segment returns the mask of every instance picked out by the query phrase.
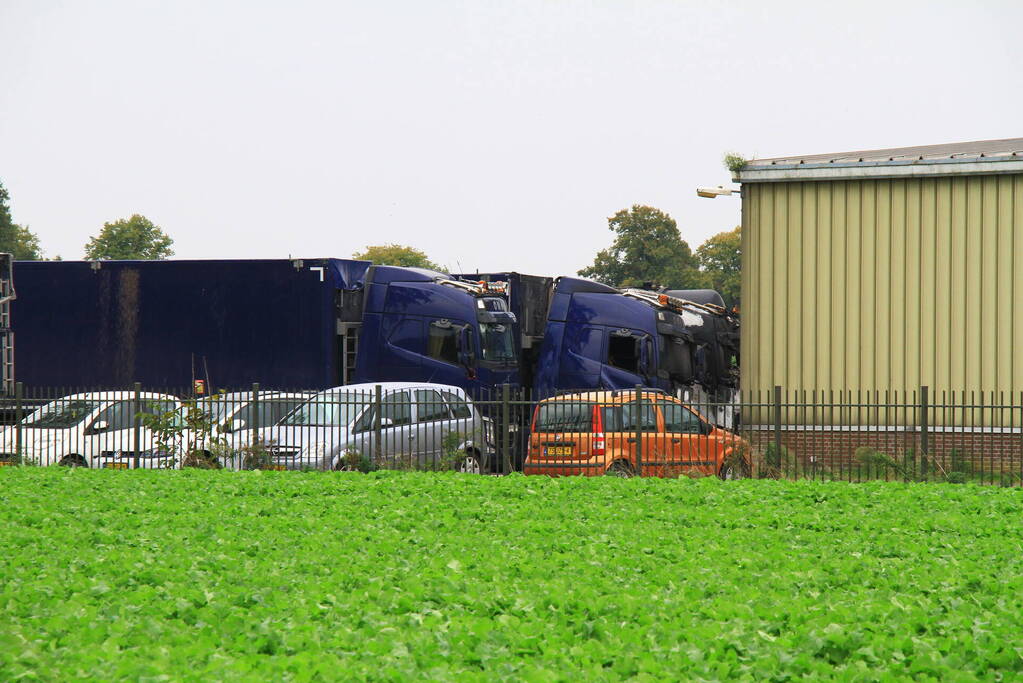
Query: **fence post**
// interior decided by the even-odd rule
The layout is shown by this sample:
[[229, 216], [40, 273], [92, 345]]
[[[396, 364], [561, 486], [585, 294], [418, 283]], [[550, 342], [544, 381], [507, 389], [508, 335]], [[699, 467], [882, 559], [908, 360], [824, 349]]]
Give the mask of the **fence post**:
[[380, 384], [375, 385], [374, 414], [375, 414], [374, 427], [374, 444], [373, 451], [375, 460], [374, 464], [378, 466], [382, 459], [382, 388]]
[[782, 443], [781, 434], [782, 412], [782, 387], [779, 385], [774, 385], [774, 458], [778, 463], [779, 471], [783, 470], [784, 466], [784, 460], [782, 457]]
[[134, 411], [133, 429], [134, 461], [133, 465], [135, 469], [140, 469], [141, 437], [141, 412], [142, 408], [141, 401], [141, 382], [134, 382]]
[[258, 438], [258, 434], [260, 427], [260, 383], [252, 383], [252, 395], [250, 415], [252, 420], [251, 429], [251, 446], [255, 448]]
[[16, 409], [15, 417], [16, 431], [16, 436], [15, 451], [18, 464], [24, 464], [23, 453], [23, 427], [22, 423], [23, 415], [23, 382], [16, 382], [15, 387]]
[[501, 463], [501, 474], [509, 474], [512, 470], [511, 450], [510, 437], [510, 385], [505, 382], [502, 386], [501, 427], [501, 448], [502, 452]]
[[643, 435], [641, 419], [643, 403], [642, 402], [642, 386], [638, 384], [635, 387], [634, 404], [635, 418], [635, 450], [636, 472], [637, 476], [642, 476], [643, 456]]
[[920, 458], [926, 458], [929, 451], [929, 403], [928, 386], [924, 385], [920, 387], [920, 402], [919, 409], [920, 413], [919, 418], [921, 432], [920, 449]]

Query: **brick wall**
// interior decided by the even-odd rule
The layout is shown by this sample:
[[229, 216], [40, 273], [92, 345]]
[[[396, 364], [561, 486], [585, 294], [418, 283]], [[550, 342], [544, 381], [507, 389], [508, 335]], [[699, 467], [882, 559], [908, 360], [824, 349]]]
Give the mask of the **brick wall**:
[[787, 427], [781, 431], [782, 456], [773, 458], [774, 432], [771, 428], [744, 430], [744, 434], [759, 456], [760, 464], [780, 468], [783, 476], [816, 476], [854, 480], [866, 479], [945, 478], [950, 472], [961, 472], [967, 480], [997, 483], [1020, 483], [1023, 479], [1023, 434], [991, 431], [934, 431], [928, 433], [928, 453], [922, 453], [920, 431], [853, 429], [822, 430]]

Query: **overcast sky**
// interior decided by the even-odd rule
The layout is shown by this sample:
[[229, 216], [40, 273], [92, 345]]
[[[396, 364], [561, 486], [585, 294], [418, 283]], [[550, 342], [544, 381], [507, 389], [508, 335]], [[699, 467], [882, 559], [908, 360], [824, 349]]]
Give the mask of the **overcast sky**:
[[612, 241], [606, 217], [637, 202], [670, 212], [690, 246], [739, 223], [739, 199], [698, 199], [695, 187], [729, 182], [720, 159], [726, 150], [761, 157], [1022, 136], [1023, 3], [1013, 2], [576, 2], [409, 2], [101, 1], [0, 0], [0, 179], [9, 190], [14, 220], [36, 231], [48, 256], [81, 259], [84, 242], [106, 222], [141, 212], [174, 237], [177, 258], [346, 257], [370, 243], [413, 244], [452, 269], [508, 270], [549, 275], [572, 274]]

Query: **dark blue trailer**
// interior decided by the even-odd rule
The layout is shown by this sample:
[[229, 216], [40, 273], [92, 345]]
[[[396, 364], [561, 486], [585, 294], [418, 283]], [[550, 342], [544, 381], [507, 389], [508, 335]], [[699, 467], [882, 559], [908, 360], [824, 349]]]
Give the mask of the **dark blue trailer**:
[[195, 379], [209, 380], [210, 388], [239, 388], [258, 381], [265, 387], [322, 388], [363, 381], [422, 380], [458, 385], [475, 394], [507, 382], [517, 384], [518, 366], [503, 350], [511, 343], [510, 323], [514, 320], [502, 298], [487, 296], [483, 288], [457, 283], [445, 274], [416, 269], [377, 266], [365, 261], [322, 259], [57, 262], [20, 261], [14, 264], [20, 298], [10, 306], [18, 341], [15, 360], [20, 381], [32, 386], [124, 386], [136, 380], [150, 387], [185, 387]]

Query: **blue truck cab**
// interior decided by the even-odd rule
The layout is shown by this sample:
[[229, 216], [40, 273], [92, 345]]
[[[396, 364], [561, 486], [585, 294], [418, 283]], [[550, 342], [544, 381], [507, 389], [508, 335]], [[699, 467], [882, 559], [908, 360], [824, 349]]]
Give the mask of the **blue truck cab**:
[[660, 310], [647, 301], [623, 294], [620, 290], [596, 282], [563, 276], [557, 280], [552, 294], [546, 329], [536, 372], [535, 387], [537, 398], [544, 398], [563, 388], [624, 389], [639, 385], [673, 391], [674, 387], [690, 383], [693, 378], [693, 340], [680, 313], [668, 310]]
[[502, 285], [457, 280], [443, 274], [421, 269], [372, 265], [366, 273], [362, 312], [342, 322], [345, 337], [355, 328], [358, 349], [352, 382], [413, 379], [460, 386], [475, 397], [487, 396], [503, 383], [518, 386], [518, 361], [513, 332], [515, 317], [509, 310]]

